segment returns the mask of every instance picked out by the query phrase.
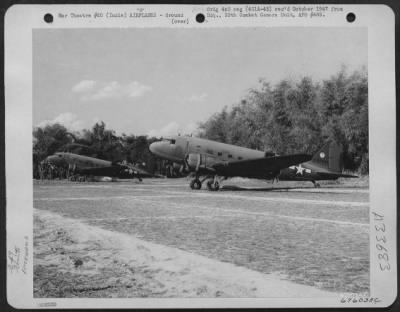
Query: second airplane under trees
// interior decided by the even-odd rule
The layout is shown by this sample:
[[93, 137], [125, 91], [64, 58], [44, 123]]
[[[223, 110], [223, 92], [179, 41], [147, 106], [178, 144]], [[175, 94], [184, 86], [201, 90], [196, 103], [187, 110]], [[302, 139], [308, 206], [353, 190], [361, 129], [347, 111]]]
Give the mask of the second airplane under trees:
[[335, 180], [341, 177], [357, 177], [352, 175], [342, 174], [342, 148], [334, 142], [328, 143], [312, 156], [305, 154], [296, 154], [279, 156], [275, 154], [199, 138], [183, 136], [175, 136], [152, 144], [148, 147], [152, 153], [159, 157], [182, 165], [182, 170], [188, 170], [194, 173], [195, 177], [190, 183], [191, 189], [201, 189], [203, 182], [207, 181], [207, 189], [212, 190], [219, 190], [222, 181], [230, 177], [243, 177], [270, 180], [301, 181], [311, 181], [315, 187], [319, 187], [318, 180]]
[[109, 161], [87, 156], [77, 154], [68, 152], [58, 152], [53, 155], [47, 157], [46, 161], [55, 166], [68, 166], [68, 179], [72, 181], [78, 180], [81, 181], [85, 181], [91, 177], [105, 177], [125, 179], [129, 179], [136, 178], [140, 181], [142, 181], [142, 177], [151, 177], [156, 176], [149, 173], [144, 170], [130, 164], [116, 163]]

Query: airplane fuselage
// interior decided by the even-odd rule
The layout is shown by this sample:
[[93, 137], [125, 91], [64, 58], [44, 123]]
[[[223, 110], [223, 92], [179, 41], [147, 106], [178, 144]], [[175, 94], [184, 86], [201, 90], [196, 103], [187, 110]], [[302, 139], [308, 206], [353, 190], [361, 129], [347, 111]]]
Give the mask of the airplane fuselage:
[[80, 155], [72, 153], [59, 152], [54, 155], [48, 157], [48, 161], [52, 163], [57, 164], [64, 162], [70, 166], [78, 169], [93, 168], [97, 168], [108, 167], [112, 165], [112, 162], [91, 157], [87, 156]]
[[255, 159], [265, 157], [265, 152], [218, 142], [199, 138], [191, 137], [177, 136], [160, 142], [151, 143], [150, 148], [151, 152], [157, 156], [177, 163], [183, 163], [186, 156], [192, 154], [199, 154], [205, 157], [206, 164], [212, 164], [216, 163], [250, 159]]
[[95, 177], [93, 176], [106, 177], [113, 177], [125, 179], [130, 179], [136, 177], [140, 179], [141, 173], [138, 174], [137, 169], [112, 163], [113, 162], [92, 157], [71, 153], [59, 152], [54, 155], [48, 157], [47, 160], [54, 165], [58, 166], [63, 164], [67, 164], [69, 168], [73, 170], [74, 173], [86, 176]]

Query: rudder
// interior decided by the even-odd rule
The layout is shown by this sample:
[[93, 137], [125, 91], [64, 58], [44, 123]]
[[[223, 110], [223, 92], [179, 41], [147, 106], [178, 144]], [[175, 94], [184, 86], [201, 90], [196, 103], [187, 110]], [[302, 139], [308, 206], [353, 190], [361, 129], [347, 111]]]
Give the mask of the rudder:
[[341, 173], [343, 168], [342, 154], [343, 154], [341, 146], [335, 142], [330, 142], [325, 144], [322, 148], [315, 153], [311, 161], [315, 164], [328, 170], [334, 172]]

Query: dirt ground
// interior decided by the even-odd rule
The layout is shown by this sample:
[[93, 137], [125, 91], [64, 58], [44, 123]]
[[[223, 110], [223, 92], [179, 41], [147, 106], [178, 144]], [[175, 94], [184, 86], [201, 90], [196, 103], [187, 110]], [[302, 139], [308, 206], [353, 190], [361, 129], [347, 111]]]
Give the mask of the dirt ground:
[[341, 292], [369, 292], [369, 198], [367, 181], [352, 185], [345, 183], [327, 183], [320, 189], [314, 189], [311, 185], [273, 185], [239, 179], [226, 182], [226, 187], [220, 192], [193, 191], [188, 188], [186, 179], [147, 179], [141, 184], [135, 182], [109, 183], [76, 183], [60, 182], [35, 183], [34, 191], [34, 297], [273, 297], [334, 296]]

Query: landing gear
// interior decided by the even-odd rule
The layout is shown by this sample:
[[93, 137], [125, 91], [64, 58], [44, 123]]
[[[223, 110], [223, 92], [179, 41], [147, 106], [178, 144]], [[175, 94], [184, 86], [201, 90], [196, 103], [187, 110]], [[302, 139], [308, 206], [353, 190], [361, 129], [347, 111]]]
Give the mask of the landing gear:
[[320, 188], [320, 184], [313, 180], [314, 181], [310, 181], [313, 183], [315, 188]]
[[208, 180], [206, 184], [209, 191], [218, 191], [220, 188], [221, 182], [226, 179], [226, 177], [222, 178], [217, 177], [219, 176], [214, 176], [208, 175], [202, 179], [198, 179], [200, 178], [197, 176], [190, 182], [190, 185], [191, 189], [197, 190], [201, 189], [202, 185], [203, 182], [207, 180]]
[[193, 189], [197, 190], [201, 189], [202, 185], [201, 181], [196, 177], [196, 178], [191, 181], [190, 184], [191, 189]]
[[77, 181], [78, 182], [85, 182], [90, 180], [87, 177], [78, 175], [71, 175], [73, 176], [69, 176], [68, 180], [73, 182]]

